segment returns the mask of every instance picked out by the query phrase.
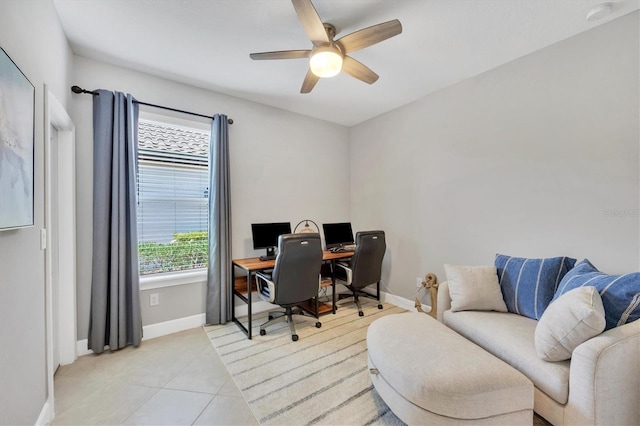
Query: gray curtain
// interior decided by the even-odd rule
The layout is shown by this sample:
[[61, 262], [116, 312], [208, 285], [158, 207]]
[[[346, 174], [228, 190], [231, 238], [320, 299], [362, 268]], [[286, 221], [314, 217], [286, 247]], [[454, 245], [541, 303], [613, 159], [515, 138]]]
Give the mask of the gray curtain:
[[88, 348], [97, 353], [102, 353], [108, 344], [110, 350], [117, 350], [131, 344], [138, 346], [142, 338], [142, 325], [140, 304], [136, 209], [136, 177], [138, 106], [129, 94], [99, 90], [99, 95], [93, 97], [94, 154], [93, 167], [93, 254], [91, 300]]
[[231, 276], [231, 214], [230, 197], [228, 123], [226, 115], [216, 114], [212, 123], [209, 159], [209, 223], [208, 227], [209, 249], [206, 308], [206, 323], [211, 325], [225, 323], [231, 320], [232, 287]]

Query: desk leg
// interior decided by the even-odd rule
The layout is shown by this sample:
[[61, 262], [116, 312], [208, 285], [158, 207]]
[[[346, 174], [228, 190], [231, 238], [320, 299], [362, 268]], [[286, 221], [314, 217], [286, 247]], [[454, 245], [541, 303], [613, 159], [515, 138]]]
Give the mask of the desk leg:
[[231, 267], [232, 271], [231, 278], [231, 289], [232, 299], [231, 314], [231, 318], [233, 322], [236, 322], [235, 311], [235, 290], [236, 292], [235, 285], [235, 267], [232, 263]]
[[248, 331], [247, 335], [250, 340], [252, 339], [252, 288], [251, 271], [247, 271], [247, 287], [248, 309]]
[[248, 293], [246, 297], [235, 288], [235, 269], [232, 269], [232, 295], [239, 298], [248, 305], [248, 327], [247, 329], [235, 315], [235, 298], [233, 299], [232, 304], [232, 321], [236, 323], [242, 331], [246, 334], [249, 339], [251, 339], [251, 326], [252, 322], [251, 311], [251, 288], [249, 284], [251, 283], [251, 272], [247, 270], [247, 285]]
[[332, 314], [334, 314], [335, 316], [336, 310], [336, 285], [335, 270], [336, 266], [335, 263], [335, 259], [331, 259], [332, 279]]

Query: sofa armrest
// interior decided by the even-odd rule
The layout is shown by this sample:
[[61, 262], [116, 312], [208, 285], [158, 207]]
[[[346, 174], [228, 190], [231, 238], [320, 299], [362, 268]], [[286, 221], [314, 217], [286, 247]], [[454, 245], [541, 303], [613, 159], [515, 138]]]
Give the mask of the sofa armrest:
[[437, 300], [437, 320], [443, 324], [443, 315], [445, 311], [451, 309], [451, 301], [449, 289], [447, 280], [438, 285]]
[[565, 424], [597, 424], [636, 425], [640, 424], [640, 319], [607, 331], [578, 346], [573, 352], [570, 370], [570, 388], [569, 399], [565, 411]]

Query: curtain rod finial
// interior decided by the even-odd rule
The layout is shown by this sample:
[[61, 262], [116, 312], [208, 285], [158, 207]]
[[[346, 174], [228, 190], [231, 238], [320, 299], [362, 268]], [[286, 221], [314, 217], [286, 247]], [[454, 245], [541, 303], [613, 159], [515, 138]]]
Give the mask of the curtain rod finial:
[[80, 87], [76, 85], [73, 85], [71, 88], [72, 92], [77, 94], [81, 94], [85, 93], [88, 94], [97, 95], [98, 97], [99, 93], [96, 91], [90, 91], [83, 89]]

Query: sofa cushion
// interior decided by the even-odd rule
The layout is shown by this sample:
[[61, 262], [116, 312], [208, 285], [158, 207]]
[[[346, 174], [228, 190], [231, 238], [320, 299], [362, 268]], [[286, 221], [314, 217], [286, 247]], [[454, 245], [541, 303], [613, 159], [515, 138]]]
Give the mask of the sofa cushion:
[[507, 313], [473, 311], [455, 312], [450, 311], [444, 312], [444, 323], [460, 334], [512, 366], [524, 374], [541, 391], [560, 404], [564, 404], [568, 401], [570, 361], [548, 362], [539, 358], [535, 349], [534, 338], [537, 321], [517, 314]]
[[451, 300], [451, 311], [477, 310], [507, 312], [507, 309], [502, 296], [495, 266], [462, 266], [445, 264], [444, 267], [447, 278]]
[[533, 408], [533, 385], [523, 374], [429, 316], [414, 312], [386, 316], [374, 321], [367, 330], [367, 346], [370, 366], [376, 368], [379, 374], [372, 377], [372, 382], [382, 378], [401, 396], [417, 406], [433, 413], [453, 419], [482, 419]]
[[509, 312], [516, 313], [534, 319], [540, 319], [544, 311], [553, 298], [558, 285], [563, 277], [573, 266], [576, 260], [568, 257], [561, 257], [534, 259], [521, 258], [497, 254], [494, 263], [497, 268], [499, 281], [505, 302]]
[[595, 287], [587, 286], [573, 289], [564, 294], [550, 304], [542, 316], [535, 329], [535, 348], [541, 359], [548, 361], [560, 361], [570, 359], [575, 348], [592, 337], [602, 333], [606, 323], [604, 310], [601, 298]]
[[622, 275], [608, 275], [600, 271], [585, 258], [574, 267], [562, 280], [555, 295], [554, 300], [572, 289], [583, 286], [594, 286], [600, 294], [604, 307], [606, 322], [605, 330], [640, 319], [640, 272], [629, 273]]

